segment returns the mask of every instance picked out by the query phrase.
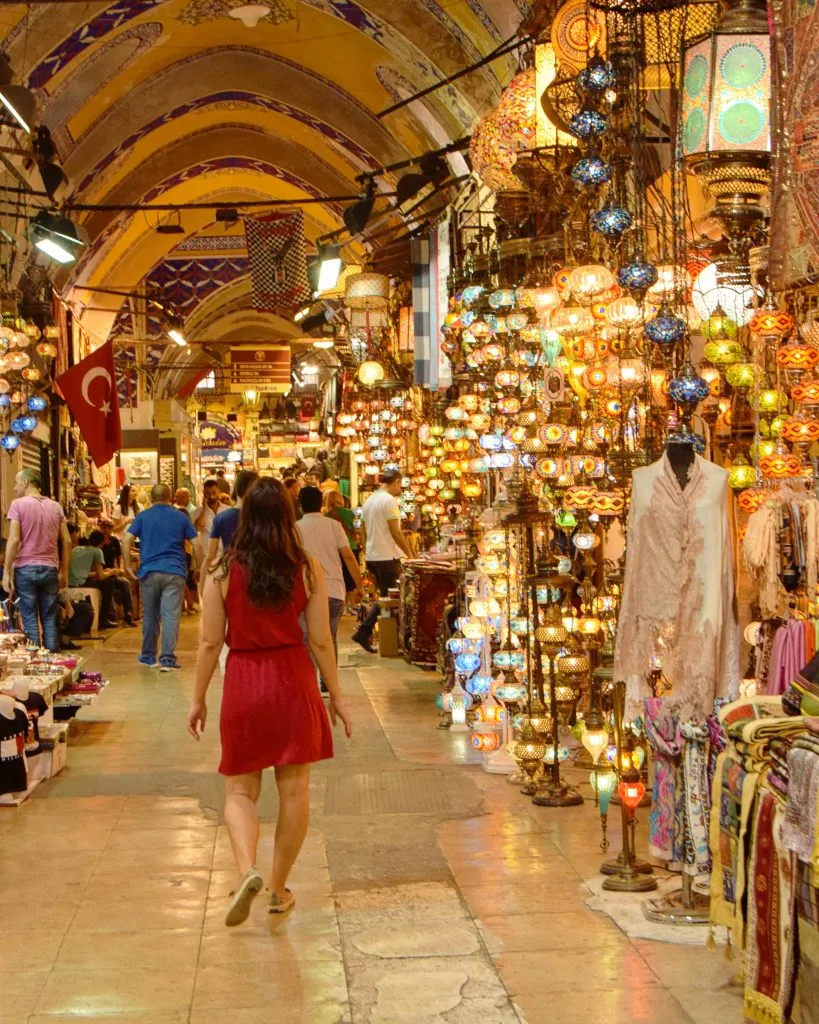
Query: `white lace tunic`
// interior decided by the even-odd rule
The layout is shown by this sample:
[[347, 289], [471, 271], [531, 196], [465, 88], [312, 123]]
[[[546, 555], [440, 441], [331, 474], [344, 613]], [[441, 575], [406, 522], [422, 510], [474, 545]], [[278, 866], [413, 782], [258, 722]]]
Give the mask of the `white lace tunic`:
[[739, 683], [739, 634], [733, 584], [732, 548], [728, 517], [728, 473], [696, 455], [683, 490], [665, 453], [659, 461], [634, 471], [627, 538], [625, 579], [616, 641], [614, 678], [627, 681], [626, 715], [629, 720], [642, 713], [644, 698], [651, 695], [646, 679], [656, 657], [673, 689], [666, 694], [667, 706], [684, 721], [701, 721], [711, 712], [715, 696], [736, 696]]

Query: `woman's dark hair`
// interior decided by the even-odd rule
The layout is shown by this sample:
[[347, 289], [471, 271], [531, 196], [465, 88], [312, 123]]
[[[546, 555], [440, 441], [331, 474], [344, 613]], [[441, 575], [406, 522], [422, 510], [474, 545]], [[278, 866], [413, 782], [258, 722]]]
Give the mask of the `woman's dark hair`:
[[302, 547], [296, 525], [293, 503], [281, 482], [271, 477], [260, 477], [248, 490], [244, 496], [237, 533], [233, 544], [226, 552], [221, 562], [222, 574], [220, 578], [224, 579], [233, 561], [240, 563], [245, 569], [247, 576], [247, 593], [251, 603], [258, 607], [280, 607], [290, 598], [298, 573], [306, 566], [309, 574], [310, 564], [306, 553]]
[[129, 484], [125, 484], [121, 489], [118, 499], [118, 505], [123, 516], [127, 515], [128, 513], [131, 502], [131, 488]]

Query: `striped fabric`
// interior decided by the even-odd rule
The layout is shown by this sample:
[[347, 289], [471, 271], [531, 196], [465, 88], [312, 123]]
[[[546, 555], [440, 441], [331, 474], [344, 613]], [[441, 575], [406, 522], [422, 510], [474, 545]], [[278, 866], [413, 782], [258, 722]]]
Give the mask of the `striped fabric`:
[[449, 253], [449, 224], [446, 220], [436, 228], [432, 228], [426, 236], [413, 239], [411, 245], [413, 280], [413, 308], [415, 368], [415, 380], [418, 385], [431, 390], [444, 390], [452, 383], [449, 362], [441, 351], [441, 328], [448, 309], [448, 297], [447, 280], [450, 268]]

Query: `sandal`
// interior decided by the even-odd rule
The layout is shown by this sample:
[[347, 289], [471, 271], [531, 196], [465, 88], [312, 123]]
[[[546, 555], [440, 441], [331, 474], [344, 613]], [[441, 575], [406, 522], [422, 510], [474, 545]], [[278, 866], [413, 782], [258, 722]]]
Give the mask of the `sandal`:
[[244, 876], [237, 889], [230, 894], [232, 898], [225, 919], [225, 926], [234, 927], [244, 922], [248, 918], [253, 901], [264, 886], [264, 881], [256, 868], [252, 867]]
[[280, 896], [275, 893], [271, 893], [269, 900], [268, 911], [271, 914], [284, 914], [291, 910], [295, 904], [295, 898], [289, 889], [285, 889], [285, 896]]

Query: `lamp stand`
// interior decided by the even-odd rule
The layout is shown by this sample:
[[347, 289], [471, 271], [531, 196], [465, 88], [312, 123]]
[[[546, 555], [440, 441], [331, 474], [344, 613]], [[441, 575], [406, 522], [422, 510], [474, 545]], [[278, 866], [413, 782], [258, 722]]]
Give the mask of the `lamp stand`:
[[[635, 837], [636, 819], [622, 800], [620, 805], [622, 822], [623, 849], [614, 861], [604, 865], [601, 871], [608, 876], [602, 885], [605, 890], [612, 891], [644, 892], [656, 890], [658, 886], [657, 880], [652, 876], [653, 870], [650, 865], [638, 861], [636, 855]], [[617, 750], [616, 765], [619, 778], [623, 772], [620, 757], [623, 741], [623, 721], [625, 705], [625, 683], [620, 681], [614, 684], [613, 701], [615, 736]]]
[[644, 916], [651, 922], [674, 925], [708, 925], [710, 920], [710, 897], [696, 893], [693, 889], [693, 876], [683, 870], [682, 877], [682, 888], [671, 893], [664, 897], [651, 899], [644, 902], [642, 908]]

